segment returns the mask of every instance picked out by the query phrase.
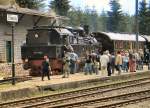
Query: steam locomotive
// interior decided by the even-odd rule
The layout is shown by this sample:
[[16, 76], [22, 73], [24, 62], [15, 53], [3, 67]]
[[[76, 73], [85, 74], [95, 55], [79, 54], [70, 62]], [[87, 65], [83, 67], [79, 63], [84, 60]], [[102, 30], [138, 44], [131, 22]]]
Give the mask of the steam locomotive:
[[93, 37], [86, 33], [84, 29], [79, 28], [75, 29], [70, 27], [57, 27], [43, 26], [39, 26], [37, 27], [33, 27], [33, 28], [28, 30], [26, 37], [26, 43], [24, 43], [21, 47], [21, 55], [24, 69], [30, 69], [30, 75], [33, 76], [37, 76], [41, 74], [41, 65], [43, 61], [43, 56], [48, 56], [52, 71], [53, 71], [53, 74], [59, 74], [62, 72], [63, 66], [62, 59], [64, 51], [68, 51], [72, 50], [80, 56], [78, 57], [82, 57], [86, 51], [89, 51], [94, 50], [98, 48], [101, 48], [101, 44], [97, 42], [97, 40]]

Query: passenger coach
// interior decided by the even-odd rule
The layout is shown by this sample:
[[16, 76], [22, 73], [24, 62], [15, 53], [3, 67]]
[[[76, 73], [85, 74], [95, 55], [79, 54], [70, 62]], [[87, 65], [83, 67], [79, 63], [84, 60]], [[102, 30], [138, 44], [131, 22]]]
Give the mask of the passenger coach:
[[[96, 39], [100, 42], [101, 42], [103, 47], [102, 46], [102, 51], [109, 50], [111, 52], [115, 52], [119, 50], [135, 50], [136, 48], [136, 35], [134, 34], [123, 34], [119, 33], [103, 32], [95, 32], [93, 33]], [[145, 41], [146, 41], [145, 38], [141, 37], [143, 36], [138, 36], [139, 49], [144, 49]]]

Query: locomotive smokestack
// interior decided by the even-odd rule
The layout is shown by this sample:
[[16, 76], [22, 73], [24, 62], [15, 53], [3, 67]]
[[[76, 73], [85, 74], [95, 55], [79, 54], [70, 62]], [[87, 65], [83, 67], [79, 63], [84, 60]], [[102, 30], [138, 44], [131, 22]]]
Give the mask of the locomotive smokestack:
[[84, 30], [86, 35], [90, 34], [89, 33], [89, 25], [84, 25]]

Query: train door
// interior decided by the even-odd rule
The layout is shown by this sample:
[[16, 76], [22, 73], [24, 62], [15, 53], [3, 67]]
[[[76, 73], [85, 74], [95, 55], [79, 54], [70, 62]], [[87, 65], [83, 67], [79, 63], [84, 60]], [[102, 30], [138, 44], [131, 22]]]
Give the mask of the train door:
[[6, 58], [7, 62], [11, 62], [11, 41], [6, 41]]

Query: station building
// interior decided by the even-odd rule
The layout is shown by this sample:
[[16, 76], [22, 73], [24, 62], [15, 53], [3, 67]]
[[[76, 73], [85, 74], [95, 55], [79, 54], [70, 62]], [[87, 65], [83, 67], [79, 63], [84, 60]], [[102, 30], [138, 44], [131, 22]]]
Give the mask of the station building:
[[11, 48], [12, 36], [12, 32], [11, 23], [7, 22], [7, 14], [17, 14], [18, 16], [18, 21], [15, 25], [14, 36], [14, 49], [15, 63], [20, 63], [21, 61], [21, 46], [25, 41], [26, 39], [27, 29], [31, 28], [35, 26], [42, 25], [47, 25], [52, 23], [56, 18], [57, 17], [53, 14], [42, 12], [35, 10], [33, 10], [25, 8], [18, 8], [7, 6], [0, 5], [0, 63], [6, 63], [11, 62]]

